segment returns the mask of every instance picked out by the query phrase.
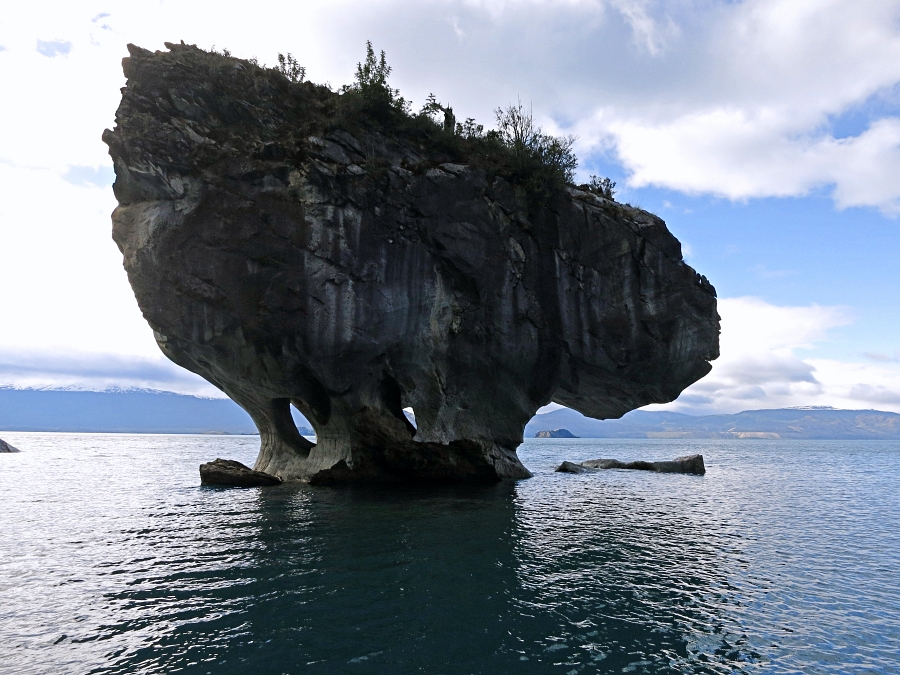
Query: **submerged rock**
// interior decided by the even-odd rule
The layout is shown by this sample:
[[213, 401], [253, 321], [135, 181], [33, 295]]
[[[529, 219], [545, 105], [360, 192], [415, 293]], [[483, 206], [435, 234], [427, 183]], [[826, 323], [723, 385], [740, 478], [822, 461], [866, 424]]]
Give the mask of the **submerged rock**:
[[539, 431], [535, 434], [534, 438], [579, 438], [567, 429], [556, 429], [554, 430], [547, 430]]
[[[165, 355], [219, 387], [251, 415], [261, 434], [261, 450], [254, 468], [288, 480], [499, 479], [531, 476], [515, 454], [528, 420], [551, 400], [597, 418], [618, 417], [635, 407], [670, 401], [706, 373], [717, 354], [719, 325], [714, 288], [682, 260], [681, 246], [657, 216], [569, 187], [541, 197], [515, 177], [427, 143], [426, 135], [395, 132], [379, 121], [340, 112], [337, 93], [310, 83], [293, 83], [276, 71], [183, 45], [167, 45], [170, 51], [153, 53], [133, 46], [123, 64], [127, 79], [114, 130], [103, 133], [116, 170], [113, 234], [141, 309]], [[293, 403], [315, 427], [316, 445], [298, 433], [288, 408]], [[402, 412], [413, 408], [416, 427]]]
[[555, 472], [574, 473], [578, 474], [583, 473], [588, 473], [596, 470], [584, 466], [580, 464], [568, 461], [564, 461], [560, 466], [556, 468]]
[[201, 464], [199, 469], [202, 485], [213, 485], [245, 487], [276, 485], [282, 482], [280, 478], [260, 471], [256, 471], [237, 461], [218, 458], [212, 462]]
[[0, 453], [10, 453], [19, 452], [19, 450], [13, 446], [0, 439]]
[[557, 472], [578, 473], [583, 473], [594, 470], [609, 469], [628, 469], [653, 471], [663, 473], [684, 473], [700, 475], [705, 475], [705, 468], [703, 456], [699, 454], [679, 457], [671, 461], [662, 461], [652, 462], [642, 461], [622, 462], [615, 459], [600, 459], [588, 460], [580, 463], [564, 462], [556, 469]]

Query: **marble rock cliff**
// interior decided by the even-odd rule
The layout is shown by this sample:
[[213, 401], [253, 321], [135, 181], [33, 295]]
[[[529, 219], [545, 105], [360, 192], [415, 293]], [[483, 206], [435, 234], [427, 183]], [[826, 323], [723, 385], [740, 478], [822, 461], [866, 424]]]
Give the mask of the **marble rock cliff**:
[[[329, 481], [427, 479], [492, 480], [530, 476], [515, 454], [525, 425], [539, 407], [554, 401], [596, 418], [617, 417], [641, 405], [669, 401], [706, 373], [717, 356], [719, 324], [714, 288], [683, 261], [679, 244], [657, 216], [569, 187], [542, 201], [500, 173], [429, 148], [415, 138], [389, 133], [380, 125], [341, 119], [333, 105], [338, 94], [312, 84], [292, 82], [277, 72], [184, 45], [167, 45], [169, 51], [153, 53], [133, 46], [123, 64], [127, 79], [114, 130], [104, 132], [116, 170], [113, 234], [140, 307], [166, 357], [218, 386], [251, 415], [261, 434], [261, 449], [254, 468], [288, 480]], [[315, 445], [299, 434], [289, 411], [293, 403], [317, 431]], [[402, 412], [414, 408], [415, 427]]]

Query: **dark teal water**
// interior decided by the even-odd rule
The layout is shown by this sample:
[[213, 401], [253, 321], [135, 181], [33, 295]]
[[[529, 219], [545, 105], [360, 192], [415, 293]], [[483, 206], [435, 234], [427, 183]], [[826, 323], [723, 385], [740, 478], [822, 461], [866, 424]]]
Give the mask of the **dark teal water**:
[[[512, 485], [402, 489], [281, 487], [243, 490], [200, 488], [197, 465], [218, 456], [253, 462], [257, 438], [222, 437], [24, 434], [3, 435], [23, 453], [0, 456], [0, 673], [343, 673], [516, 674], [547, 673], [900, 673], [900, 444], [888, 442], [530, 440], [519, 453], [536, 477]], [[698, 450], [707, 458], [706, 477], [611, 471], [585, 475], [554, 474], [558, 462], [599, 457], [666, 459]]]

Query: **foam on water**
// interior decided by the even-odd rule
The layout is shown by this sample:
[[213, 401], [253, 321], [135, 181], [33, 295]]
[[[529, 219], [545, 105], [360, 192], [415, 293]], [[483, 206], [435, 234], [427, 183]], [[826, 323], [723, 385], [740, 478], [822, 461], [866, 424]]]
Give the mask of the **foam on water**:
[[[528, 440], [519, 453], [536, 477], [512, 485], [426, 488], [319, 488], [288, 486], [234, 490], [199, 487], [198, 464], [220, 456], [252, 464], [259, 440], [252, 437], [7, 434], [3, 437], [23, 452], [0, 457], [0, 673], [432, 673], [809, 673], [900, 672], [900, 444], [892, 442]], [[615, 470], [579, 475], [553, 473], [559, 461], [601, 457], [663, 459], [696, 452], [705, 454], [706, 477]]]

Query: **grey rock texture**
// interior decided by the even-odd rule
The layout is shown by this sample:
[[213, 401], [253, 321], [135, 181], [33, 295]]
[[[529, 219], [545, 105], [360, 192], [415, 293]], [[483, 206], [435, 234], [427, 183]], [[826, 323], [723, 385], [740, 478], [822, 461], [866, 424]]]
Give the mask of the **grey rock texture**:
[[556, 468], [556, 472], [581, 474], [582, 473], [589, 473], [598, 470], [586, 467], [581, 464], [568, 461], [564, 461], [560, 466]]
[[670, 461], [662, 461], [652, 462], [642, 461], [622, 462], [615, 459], [600, 459], [588, 460], [580, 463], [564, 462], [556, 469], [557, 472], [574, 473], [583, 473], [594, 470], [609, 469], [627, 469], [652, 471], [662, 473], [683, 473], [701, 475], [705, 475], [705, 467], [703, 456], [699, 454], [683, 456]]
[[534, 437], [537, 438], [579, 438], [567, 429], [559, 429], [538, 431]]
[[280, 478], [266, 473], [254, 470], [237, 461], [218, 458], [212, 462], [201, 464], [199, 469], [201, 480], [201, 484], [240, 487], [249, 487], [275, 485], [282, 483]]
[[18, 449], [10, 445], [1, 439], [0, 440], [0, 453], [8, 453], [19, 452]]
[[[411, 138], [393, 135], [373, 124], [352, 124], [322, 113], [338, 95], [309, 83], [293, 84], [278, 73], [183, 45], [166, 45], [171, 51], [152, 53], [133, 46], [123, 64], [127, 79], [114, 130], [103, 133], [116, 169], [113, 234], [140, 307], [165, 355], [219, 387], [250, 414], [262, 435], [256, 469], [290, 480], [492, 480], [530, 476], [515, 454], [525, 425], [539, 407], [553, 400], [597, 418], [617, 417], [644, 404], [669, 401], [707, 372], [719, 349], [715, 289], [682, 260], [680, 245], [657, 216], [570, 188], [539, 205], [523, 187], [479, 165], [461, 164]], [[293, 403], [316, 429], [316, 445], [299, 435], [288, 410]], [[403, 407], [414, 408], [416, 428], [403, 416]]]

